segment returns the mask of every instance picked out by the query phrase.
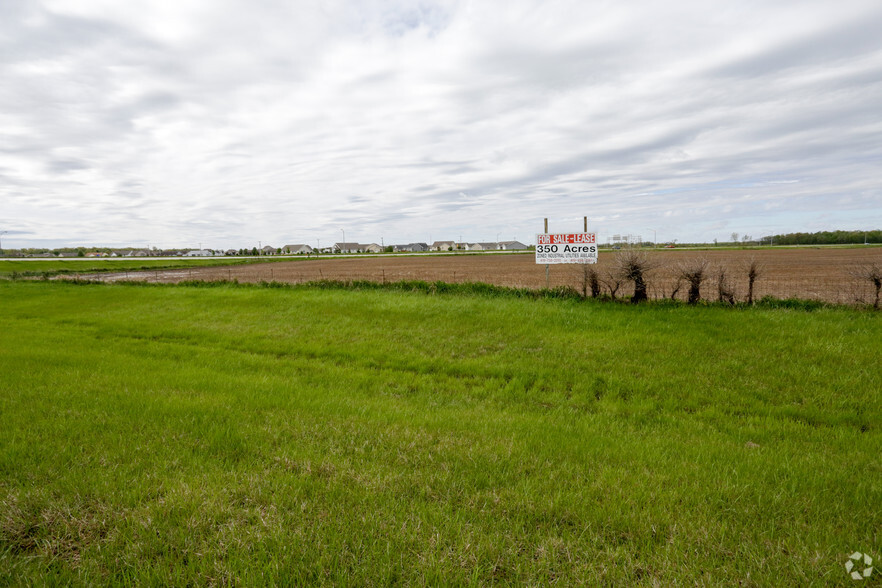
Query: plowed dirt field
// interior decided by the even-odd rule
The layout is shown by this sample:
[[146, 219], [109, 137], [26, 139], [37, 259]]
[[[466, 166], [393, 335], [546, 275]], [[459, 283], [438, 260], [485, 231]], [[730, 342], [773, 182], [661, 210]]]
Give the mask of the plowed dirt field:
[[[670, 297], [676, 287], [677, 267], [700, 260], [707, 260], [709, 277], [701, 284], [702, 299], [717, 299], [720, 270], [725, 271], [725, 278], [739, 301], [747, 295], [747, 263], [756, 259], [761, 270], [754, 292], [756, 298], [768, 295], [780, 298], [799, 298], [841, 303], [871, 302], [873, 295], [871, 282], [854, 278], [854, 270], [875, 263], [882, 267], [882, 248], [820, 248], [728, 250], [646, 250], [646, 256], [653, 268], [648, 273], [649, 295], [654, 298]], [[511, 287], [542, 288], [546, 286], [546, 266], [536, 264], [532, 253], [516, 254], [384, 256], [372, 255], [344, 258], [315, 258], [224, 267], [206, 268], [94, 276], [98, 279], [142, 279], [151, 281], [174, 282], [185, 280], [237, 280], [241, 282], [273, 281], [299, 283], [323, 279], [387, 282], [405, 280], [460, 282], [482, 282]], [[587, 287], [583, 265], [552, 265], [548, 273], [548, 287], [570, 286], [582, 291]], [[616, 253], [601, 251], [596, 267], [605, 293], [609, 293]], [[630, 295], [629, 285], [623, 282], [616, 295]], [[675, 297], [685, 298], [687, 288], [682, 284]]]

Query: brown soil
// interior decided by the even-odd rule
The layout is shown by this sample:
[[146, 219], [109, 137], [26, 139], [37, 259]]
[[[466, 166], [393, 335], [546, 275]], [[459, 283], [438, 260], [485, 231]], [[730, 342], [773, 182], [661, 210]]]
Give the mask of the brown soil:
[[[709, 276], [701, 286], [702, 299], [718, 299], [718, 276], [723, 269], [737, 300], [745, 300], [747, 292], [747, 264], [754, 258], [762, 270], [755, 286], [754, 298], [769, 295], [780, 298], [812, 299], [838, 303], [872, 302], [872, 285], [852, 277], [854, 268], [871, 263], [882, 265], [882, 248], [816, 248], [729, 250], [676, 250], [646, 251], [647, 258], [654, 269], [648, 272], [649, 295], [653, 298], [670, 297], [675, 286], [678, 265], [707, 259]], [[315, 258], [214, 268], [141, 272], [136, 278], [152, 281], [173, 282], [185, 280], [237, 280], [241, 282], [275, 281], [297, 283], [326, 279], [335, 280], [366, 280], [380, 282], [415, 280], [455, 282], [482, 282], [511, 287], [541, 288], [546, 286], [546, 268], [535, 263], [534, 254], [518, 254], [423, 256], [378, 256], [370, 255], [348, 258]], [[585, 265], [551, 265], [548, 274], [547, 286], [571, 286], [582, 292], [585, 287]], [[596, 269], [604, 283], [605, 294], [616, 255], [612, 252], [601, 252]], [[684, 300], [688, 289], [684, 284], [676, 295]], [[630, 295], [626, 284], [617, 293], [621, 296]], [[120, 275], [99, 277], [103, 279], [126, 279]], [[128, 273], [129, 280], [137, 275]]]

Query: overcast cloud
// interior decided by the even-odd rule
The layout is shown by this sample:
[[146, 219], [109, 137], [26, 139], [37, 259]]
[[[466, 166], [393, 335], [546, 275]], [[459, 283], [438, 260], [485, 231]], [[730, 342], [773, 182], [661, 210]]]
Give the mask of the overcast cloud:
[[782, 232], [882, 228], [882, 3], [876, 0], [653, 1], [376, 1], [101, 0], [1, 0], [0, 5], [0, 224], [4, 247], [77, 245], [208, 246], [219, 248], [342, 241], [394, 243], [448, 239], [479, 241], [516, 238], [530, 244], [548, 216], [551, 231], [581, 231], [583, 215], [604, 240], [613, 234], [632, 233], [662, 241], [727, 240], [732, 232], [758, 236]]

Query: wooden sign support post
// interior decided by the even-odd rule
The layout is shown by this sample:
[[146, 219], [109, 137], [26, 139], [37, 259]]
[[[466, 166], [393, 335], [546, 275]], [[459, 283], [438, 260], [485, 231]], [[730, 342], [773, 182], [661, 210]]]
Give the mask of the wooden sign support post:
[[[550, 288], [549, 287], [549, 271], [550, 265], [546, 263], [545, 267], [546, 277], [546, 289]], [[548, 234], [548, 220], [546, 217], [544, 220], [544, 234]]]

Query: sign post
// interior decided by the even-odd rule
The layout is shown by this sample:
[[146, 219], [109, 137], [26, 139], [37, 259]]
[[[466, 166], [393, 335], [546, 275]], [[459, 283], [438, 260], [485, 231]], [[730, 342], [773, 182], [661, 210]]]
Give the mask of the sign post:
[[[550, 266], [547, 264], [545, 265], [546, 281], [546, 290], [549, 286], [549, 270]], [[548, 220], [546, 217], [544, 220], [544, 233], [547, 234], [548, 232]], [[538, 240], [537, 242], [537, 251], [538, 249]], [[539, 263], [538, 258], [537, 259], [537, 263]]]

